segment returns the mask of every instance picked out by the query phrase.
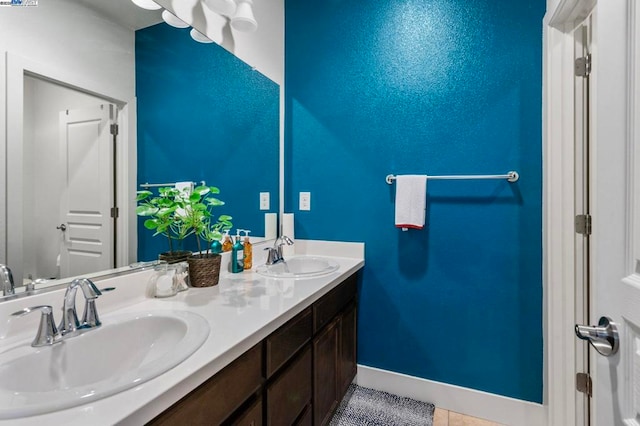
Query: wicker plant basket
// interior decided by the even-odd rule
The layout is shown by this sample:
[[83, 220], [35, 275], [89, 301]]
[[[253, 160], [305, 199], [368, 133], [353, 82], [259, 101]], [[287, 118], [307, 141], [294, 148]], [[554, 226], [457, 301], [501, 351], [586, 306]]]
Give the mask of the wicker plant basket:
[[159, 254], [159, 260], [163, 260], [170, 264], [177, 263], [185, 261], [192, 255], [192, 251], [175, 251], [171, 252], [164, 252]]
[[217, 254], [200, 254], [188, 257], [190, 285], [194, 287], [207, 287], [217, 285], [219, 281], [219, 277], [221, 261], [221, 256]]

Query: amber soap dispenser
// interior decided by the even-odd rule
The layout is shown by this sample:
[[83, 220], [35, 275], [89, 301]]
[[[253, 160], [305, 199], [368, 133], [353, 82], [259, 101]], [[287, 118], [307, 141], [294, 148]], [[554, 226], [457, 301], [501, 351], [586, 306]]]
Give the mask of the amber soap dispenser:
[[250, 243], [249, 234], [251, 231], [248, 230], [244, 230], [245, 234], [244, 239], [244, 270], [250, 270], [252, 267], [252, 244]]

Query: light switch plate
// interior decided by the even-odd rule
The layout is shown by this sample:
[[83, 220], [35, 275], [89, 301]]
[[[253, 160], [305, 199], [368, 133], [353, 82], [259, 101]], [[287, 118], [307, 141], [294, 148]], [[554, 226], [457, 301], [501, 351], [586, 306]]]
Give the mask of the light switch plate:
[[311, 193], [309, 192], [300, 192], [299, 197], [299, 210], [304, 211], [310, 211], [311, 209], [311, 203], [310, 199], [311, 197]]
[[260, 192], [260, 210], [269, 210], [270, 208], [270, 193], [268, 192]]

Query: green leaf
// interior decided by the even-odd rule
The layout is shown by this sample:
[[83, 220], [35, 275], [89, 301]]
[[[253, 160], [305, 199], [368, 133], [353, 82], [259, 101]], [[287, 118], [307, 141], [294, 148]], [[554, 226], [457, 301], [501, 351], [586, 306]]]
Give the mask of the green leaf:
[[162, 187], [158, 189], [158, 193], [162, 196], [164, 197], [169, 196], [174, 196], [177, 191], [175, 188], [171, 187]]
[[155, 214], [159, 217], [164, 219], [168, 219], [168, 216], [175, 212], [176, 211], [176, 207], [174, 205], [173, 207], [167, 208], [163, 208], [159, 209], [157, 213]]
[[145, 199], [154, 194], [152, 192], [147, 190], [142, 190], [144, 191], [139, 191], [137, 192], [136, 201], [140, 201]]
[[232, 220], [232, 217], [227, 215], [220, 215], [218, 219], [220, 221], [224, 222]]
[[151, 216], [155, 215], [158, 211], [158, 208], [152, 206], [146, 205], [141, 205], [136, 208], [136, 214], [140, 216]]
[[225, 204], [224, 202], [218, 199], [214, 198], [210, 198], [206, 200], [207, 203], [212, 206], [221, 206]]
[[145, 228], [152, 230], [157, 228], [158, 227], [158, 223], [157, 219], [148, 219], [144, 221], [144, 224]]
[[193, 192], [194, 194], [198, 194], [198, 196], [203, 196], [209, 193], [210, 192], [210, 188], [206, 186], [199, 186], [195, 188], [194, 188]]

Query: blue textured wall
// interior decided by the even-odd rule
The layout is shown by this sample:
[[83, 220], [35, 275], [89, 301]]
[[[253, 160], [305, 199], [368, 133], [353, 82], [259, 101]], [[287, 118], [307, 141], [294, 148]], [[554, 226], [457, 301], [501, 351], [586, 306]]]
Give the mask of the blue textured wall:
[[[296, 238], [360, 241], [366, 242], [366, 261], [360, 295], [358, 360], [361, 364], [535, 402], [542, 402], [541, 146], [541, 74], [543, 1], [445, 0], [365, 0], [313, 2], [286, 0], [286, 210], [296, 212]], [[503, 181], [428, 181], [428, 227], [421, 231], [402, 232], [394, 227], [394, 187], [384, 183], [386, 174], [495, 174], [517, 169], [522, 179], [513, 185]], [[312, 212], [302, 212], [296, 209], [299, 191], [312, 191]]]
[[[206, 181], [208, 185], [218, 186], [221, 191], [219, 197], [227, 204], [214, 212], [233, 216], [234, 228], [251, 229], [254, 235], [264, 236], [264, 211], [259, 211], [259, 192], [271, 192], [271, 211], [277, 211], [278, 203], [279, 97], [279, 86], [216, 44], [201, 44], [192, 40], [187, 30], [176, 29], [163, 23], [136, 32], [136, 91], [138, 107], [138, 183], [151, 182]], [[161, 236], [152, 237], [152, 233], [143, 227], [140, 220], [138, 230], [139, 260], [156, 259], [159, 253], [168, 249], [167, 239]], [[187, 248], [195, 249], [194, 240], [190, 239]]]

